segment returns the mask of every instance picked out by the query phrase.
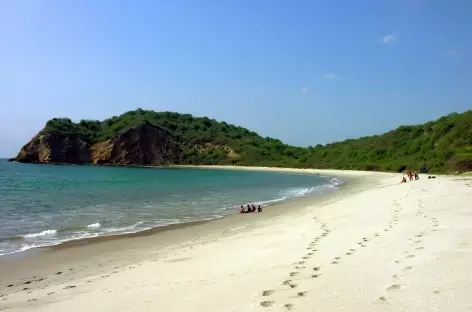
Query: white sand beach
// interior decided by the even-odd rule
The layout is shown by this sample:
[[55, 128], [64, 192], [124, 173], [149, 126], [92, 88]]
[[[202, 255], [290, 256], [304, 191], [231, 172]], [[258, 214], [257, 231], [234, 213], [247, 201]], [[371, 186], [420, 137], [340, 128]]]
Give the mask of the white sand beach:
[[207, 312], [242, 311], [472, 311], [472, 180], [450, 176], [442, 176], [429, 180], [423, 175], [420, 180], [400, 185], [400, 174], [363, 172], [258, 168], [244, 169], [249, 170], [276, 170], [312, 174], [320, 173], [338, 176], [349, 182], [337, 192], [292, 201], [267, 209], [261, 214], [237, 215], [206, 223], [150, 235], [105, 241], [87, 245], [40, 252], [34, 256], [0, 262], [0, 310], [15, 311], [81, 312], [86, 311], [203, 311]]

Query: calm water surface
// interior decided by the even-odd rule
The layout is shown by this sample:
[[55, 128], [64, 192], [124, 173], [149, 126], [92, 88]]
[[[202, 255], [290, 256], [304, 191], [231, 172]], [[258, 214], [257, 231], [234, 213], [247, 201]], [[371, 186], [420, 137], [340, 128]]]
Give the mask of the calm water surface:
[[134, 168], [112, 167], [70, 166], [41, 165], [10, 163], [0, 159], [0, 255], [13, 253], [41, 246], [55, 245], [67, 241], [104, 235], [115, 235], [136, 232], [159, 226], [192, 221], [213, 219], [237, 212], [240, 205], [250, 203], [268, 205], [292, 198], [335, 189], [342, 182], [335, 178], [281, 173], [220, 170]]

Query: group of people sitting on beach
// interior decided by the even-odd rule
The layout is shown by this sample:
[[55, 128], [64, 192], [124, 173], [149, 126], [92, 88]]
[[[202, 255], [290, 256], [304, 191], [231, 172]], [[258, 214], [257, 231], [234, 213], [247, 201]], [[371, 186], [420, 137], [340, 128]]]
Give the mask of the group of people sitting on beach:
[[419, 176], [417, 171], [411, 171], [409, 170], [405, 173], [407, 174], [403, 176], [402, 181], [401, 183], [405, 183], [407, 182], [406, 177], [406, 176], [410, 179], [408, 181], [419, 180]]
[[[411, 171], [409, 170], [404, 173], [401, 183], [406, 183], [407, 181], [407, 176], [409, 179], [409, 181], [418, 180], [419, 180], [419, 176], [417, 171]], [[434, 176], [428, 176], [428, 179], [432, 179], [437, 178]]]
[[240, 213], [247, 213], [256, 212], [256, 208], [257, 210], [257, 212], [262, 212], [262, 209], [260, 205], [259, 204], [257, 208], [256, 207], [254, 204], [250, 205], [248, 204], [246, 208], [242, 205], [241, 205], [240, 209]]

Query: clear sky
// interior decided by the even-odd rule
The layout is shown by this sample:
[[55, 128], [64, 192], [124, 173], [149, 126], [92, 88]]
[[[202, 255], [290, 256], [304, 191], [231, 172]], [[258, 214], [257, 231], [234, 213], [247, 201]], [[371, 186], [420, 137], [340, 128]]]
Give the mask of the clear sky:
[[105, 118], [138, 108], [186, 113], [227, 121], [295, 145], [312, 145], [385, 132], [402, 124], [420, 123], [454, 111], [464, 111], [472, 108], [472, 0], [357, 0], [300, 0], [292, 1], [270, 0], [216, 0], [128, 1], [2, 0], [0, 7], [0, 157], [12, 157], [51, 117], [69, 117], [74, 120]]

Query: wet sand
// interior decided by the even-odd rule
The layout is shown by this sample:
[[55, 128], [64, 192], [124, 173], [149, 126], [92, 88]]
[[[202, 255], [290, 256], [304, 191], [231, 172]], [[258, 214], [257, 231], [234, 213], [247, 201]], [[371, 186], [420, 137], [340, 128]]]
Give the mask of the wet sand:
[[0, 261], [0, 309], [11, 311], [153, 311], [157, 310], [168, 311], [358, 311], [470, 311], [472, 288], [466, 280], [472, 278], [468, 264], [472, 258], [472, 231], [469, 220], [472, 214], [469, 210], [472, 194], [469, 181], [450, 177], [439, 177], [433, 180], [424, 179], [400, 185], [400, 175], [359, 172], [293, 170], [305, 174], [333, 174], [349, 182], [340, 191], [293, 200], [268, 208], [262, 213], [236, 215], [217, 220], [124, 237], [98, 240], [88, 244], [66, 244], [58, 248], [43, 249], [31, 256]]

